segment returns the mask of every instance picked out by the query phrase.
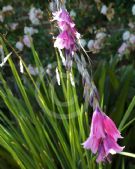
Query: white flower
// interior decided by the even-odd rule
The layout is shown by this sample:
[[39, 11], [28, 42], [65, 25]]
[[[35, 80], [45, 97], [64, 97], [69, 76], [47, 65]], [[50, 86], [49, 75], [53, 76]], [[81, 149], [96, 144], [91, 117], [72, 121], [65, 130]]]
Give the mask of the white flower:
[[0, 10], [0, 22], [3, 22], [4, 21], [4, 17], [2, 12]]
[[106, 33], [102, 32], [100, 32], [96, 34], [96, 39], [100, 39], [101, 40], [105, 38], [106, 37]]
[[135, 35], [133, 34], [131, 34], [129, 41], [131, 44], [135, 44]]
[[80, 39], [80, 43], [82, 46], [83, 47], [87, 46], [86, 45], [86, 40], [84, 39]]
[[24, 46], [22, 42], [18, 41], [15, 46], [19, 51], [22, 51]]
[[16, 30], [16, 29], [18, 25], [18, 23], [10, 23], [9, 26], [12, 31]]
[[52, 69], [52, 64], [48, 64], [47, 67], [48, 69]]
[[101, 14], [106, 15], [107, 13], [108, 8], [107, 7], [106, 5], [102, 5], [101, 12]]
[[37, 9], [34, 7], [32, 7], [29, 12], [29, 18], [32, 24], [35, 25], [39, 25], [40, 23], [40, 19], [42, 19], [43, 15], [43, 11], [42, 13], [41, 9]]
[[135, 3], [132, 7], [132, 14], [135, 15]]
[[56, 70], [56, 79], [59, 86], [60, 84], [60, 77], [59, 72], [57, 67]]
[[87, 46], [90, 51], [93, 47], [94, 45], [94, 40], [90, 39], [92, 40], [89, 40]]
[[76, 38], [79, 39], [80, 39], [80, 35], [81, 37], [80, 33], [77, 32], [76, 34]]
[[47, 74], [51, 76], [51, 72], [50, 69], [47, 68], [46, 71]]
[[128, 26], [133, 29], [135, 26], [133, 22], [129, 22]]
[[118, 50], [118, 53], [122, 55], [123, 55], [128, 47], [128, 46], [125, 42], [123, 43], [122, 44]]
[[125, 31], [122, 36], [123, 41], [125, 41], [129, 40], [130, 36], [130, 32], [129, 31]]
[[70, 16], [72, 17], [76, 17], [76, 12], [73, 10], [70, 11]]
[[94, 45], [94, 49], [99, 50], [103, 47], [102, 46], [101, 40], [95, 40]]
[[106, 38], [107, 34], [103, 32], [98, 32], [96, 35], [96, 36], [95, 40], [89, 40], [88, 44], [87, 45], [88, 49], [91, 51], [93, 52], [91, 53], [98, 53], [103, 46], [104, 43], [103, 43], [105, 39], [105, 36]]
[[13, 11], [13, 7], [10, 5], [6, 5], [8, 6], [4, 6], [2, 9], [2, 12], [12, 12]]
[[27, 34], [31, 36], [32, 35], [39, 32], [38, 31], [38, 30], [32, 27], [24, 27], [24, 34], [26, 34], [27, 36]]
[[27, 35], [24, 35], [23, 39], [23, 43], [28, 47], [30, 48], [31, 44], [30, 37], [32, 41], [32, 38]]

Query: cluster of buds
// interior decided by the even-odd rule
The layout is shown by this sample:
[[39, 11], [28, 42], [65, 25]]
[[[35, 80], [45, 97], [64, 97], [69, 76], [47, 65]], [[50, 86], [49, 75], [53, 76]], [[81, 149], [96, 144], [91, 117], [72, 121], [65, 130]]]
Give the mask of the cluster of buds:
[[57, 21], [58, 26], [60, 31], [60, 33], [56, 38], [55, 42], [54, 43], [54, 47], [58, 48], [60, 50], [64, 49], [65, 50], [66, 60], [70, 60], [74, 54], [77, 49], [76, 40], [80, 38], [80, 34], [77, 31], [75, 27], [75, 25], [66, 9], [61, 9], [58, 11], [53, 13], [53, 21]]

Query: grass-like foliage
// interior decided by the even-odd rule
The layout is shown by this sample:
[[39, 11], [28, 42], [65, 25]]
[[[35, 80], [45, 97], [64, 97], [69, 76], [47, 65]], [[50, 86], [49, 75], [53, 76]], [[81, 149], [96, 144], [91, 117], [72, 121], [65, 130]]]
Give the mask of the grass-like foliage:
[[[97, 165], [95, 161], [95, 156], [92, 155], [90, 151], [84, 150], [81, 144], [89, 136], [89, 121], [91, 114], [87, 111], [85, 103], [82, 101], [83, 97], [80, 91], [78, 96], [78, 88], [81, 89], [80, 84], [75, 87], [71, 85], [69, 72], [63, 69], [58, 53], [56, 52], [57, 61], [61, 84], [59, 87], [54, 76], [51, 80], [46, 74], [39, 71], [39, 75], [37, 77], [33, 77], [30, 73], [25, 63], [19, 55], [13, 51], [12, 55], [8, 58], [9, 70], [13, 79], [12, 84], [9, 85], [6, 80], [6, 76], [1, 70], [0, 77], [0, 90], [1, 104], [4, 105], [0, 112], [0, 155], [7, 163], [0, 163], [0, 168], [5, 169], [9, 167], [15, 169], [15, 168], [28, 169], [87, 169], [106, 168], [125, 169], [125, 157], [121, 155], [116, 155], [117, 162], [113, 161], [112, 165]], [[119, 81], [115, 74], [116, 59], [112, 62], [108, 63], [104, 63], [104, 66], [99, 66], [99, 68], [95, 74], [95, 78], [98, 84], [101, 98], [101, 103], [102, 107], [106, 106], [105, 109], [110, 112], [112, 117], [117, 123], [125, 138], [122, 144], [128, 147], [124, 150], [129, 150], [129, 140], [131, 139], [131, 135], [126, 134], [126, 131], [132, 132], [132, 125], [135, 119], [130, 117], [135, 104], [135, 97], [131, 102], [126, 112], [125, 111], [125, 105], [129, 89], [129, 85], [134, 73], [133, 68], [129, 66], [121, 70], [122, 77]], [[39, 57], [32, 43], [31, 48], [35, 64], [38, 68], [43, 67]], [[24, 72], [22, 75], [19, 71], [18, 68], [14, 62], [14, 56], [23, 63]], [[8, 56], [9, 52], [2, 38], [1, 41], [4, 47], [5, 53]], [[135, 154], [123, 152], [122, 154], [126, 156], [135, 157]], [[113, 96], [110, 98], [111, 94], [108, 89], [112, 87]], [[107, 81], [108, 71], [112, 81]], [[75, 70], [72, 70], [72, 75], [74, 78]]]

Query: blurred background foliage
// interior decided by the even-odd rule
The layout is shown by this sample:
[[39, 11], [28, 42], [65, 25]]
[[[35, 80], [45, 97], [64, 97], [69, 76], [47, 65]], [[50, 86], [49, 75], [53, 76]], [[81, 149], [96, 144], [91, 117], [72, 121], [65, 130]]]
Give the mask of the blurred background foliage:
[[[120, 144], [125, 146], [125, 151], [135, 153], [135, 115], [134, 100], [132, 100], [135, 95], [135, 40], [132, 44], [129, 37], [129, 41], [124, 39], [124, 34], [127, 30], [131, 35], [135, 35], [135, 15], [133, 15], [132, 9], [135, 2], [134, 0], [127, 1], [123, 0], [102, 1], [98, 0], [67, 0], [66, 4], [68, 11], [72, 11], [76, 14], [73, 17], [78, 30], [81, 34], [86, 43], [84, 46], [87, 51], [92, 61], [92, 65], [94, 80], [99, 92], [101, 100], [101, 105], [103, 109], [115, 122], [121, 130], [124, 139], [120, 140]], [[48, 64], [52, 64], [57, 60], [54, 48], [53, 47], [53, 36], [56, 36], [57, 30], [50, 21], [52, 19], [50, 11], [49, 1], [45, 0], [11, 0], [0, 0], [0, 10], [2, 10], [3, 6], [12, 5], [13, 9], [13, 12], [5, 14], [3, 22], [0, 22], [0, 33], [6, 36], [8, 42], [20, 55], [27, 65], [31, 64], [35, 68], [37, 65], [35, 59], [34, 60], [35, 51], [25, 46], [22, 51], [18, 51], [15, 46], [17, 41], [22, 41], [24, 34], [24, 28], [25, 26], [37, 28], [39, 32], [32, 36], [35, 47], [43, 67], [47, 68]], [[1, 74], [0, 87], [3, 94], [1, 94], [2, 99], [0, 101], [0, 109], [11, 122], [9, 123], [5, 123], [1, 114], [1, 124], [6, 127], [10, 124], [16, 125], [21, 121], [21, 117], [17, 122], [16, 116], [14, 116], [9, 108], [13, 103], [9, 103], [8, 109], [4, 99], [4, 93], [8, 94], [9, 99], [14, 99], [15, 105], [17, 99], [26, 109], [28, 108], [20, 93], [20, 89], [15, 80], [14, 74], [16, 70], [19, 72], [19, 60], [14, 51], [13, 53], [12, 59], [15, 64], [16, 69], [14, 70], [11, 62], [0, 69]], [[98, 167], [109, 169], [135, 169], [135, 162], [134, 158], [117, 155], [113, 159], [112, 164], [107, 164]], [[2, 146], [0, 148], [0, 169], [20, 169], [12, 153], [7, 151], [7, 149]], [[29, 97], [30, 102], [38, 113], [39, 106], [37, 105], [36, 100], [33, 95], [34, 95], [30, 78], [27, 74], [23, 75], [19, 74], [19, 76]], [[43, 17], [39, 25], [34, 25], [30, 22], [28, 14], [29, 11], [32, 6], [39, 8], [43, 11]], [[52, 130], [55, 138], [52, 142], [60, 154], [61, 159], [64, 150], [57, 146], [59, 138], [58, 138], [55, 130], [51, 125], [48, 118], [47, 124], [43, 127], [50, 126], [50, 130], [47, 128], [50, 138], [53, 138], [49, 131]], [[97, 33], [105, 33], [105, 38], [101, 40], [98, 49], [91, 50], [88, 44], [91, 39], [95, 40]], [[59, 168], [63, 168], [61, 164], [56, 160], [59, 160], [52, 147], [48, 155], [53, 156], [52, 158], [56, 164], [52, 168], [56, 166]], [[80, 94], [78, 98], [79, 104], [80, 106], [83, 101], [82, 91], [80, 90], [80, 86], [77, 86], [77, 90]], [[11, 90], [12, 94], [8, 91], [4, 92], [3, 85], [4, 85], [3, 78]], [[85, 130], [90, 122], [91, 112], [91, 108], [89, 107], [88, 112], [89, 123], [83, 122]], [[104, 4], [109, 9], [107, 14], [101, 13], [101, 9]], [[118, 51], [122, 43], [125, 43], [129, 46], [121, 52]], [[9, 25], [14, 22], [19, 24], [16, 29], [12, 30]], [[70, 141], [67, 135], [65, 133], [63, 137], [67, 142], [69, 148], [70, 146]], [[12, 47], [6, 44], [9, 51], [12, 51]], [[85, 136], [87, 137], [90, 132], [86, 130]], [[59, 91], [58, 95], [62, 95], [58, 86], [56, 87]], [[33, 75], [33, 79], [36, 81], [38, 77]], [[65, 165], [65, 169], [69, 169], [69, 164]], [[49, 106], [54, 106], [53, 103], [48, 102]], [[81, 141], [85, 140], [80, 133]], [[52, 74], [53, 74], [55, 68], [51, 68]], [[21, 133], [18, 126], [17, 132]], [[22, 141], [22, 138], [18, 138], [18, 141]], [[94, 164], [91, 164], [91, 168], [94, 168]], [[45, 163], [44, 167], [49, 168]], [[59, 120], [55, 125], [59, 125]], [[65, 156], [61, 160], [65, 161]], [[79, 168], [83, 168], [78, 163]], [[48, 95], [52, 95], [49, 92], [48, 90]], [[61, 122], [61, 126], [63, 126], [63, 122]], [[28, 152], [29, 156], [32, 152]], [[17, 108], [14, 109], [17, 113]], [[2, 40], [0, 43], [2, 47]], [[27, 154], [27, 150], [26, 152], [23, 154]], [[64, 129], [62, 131], [64, 134]]]

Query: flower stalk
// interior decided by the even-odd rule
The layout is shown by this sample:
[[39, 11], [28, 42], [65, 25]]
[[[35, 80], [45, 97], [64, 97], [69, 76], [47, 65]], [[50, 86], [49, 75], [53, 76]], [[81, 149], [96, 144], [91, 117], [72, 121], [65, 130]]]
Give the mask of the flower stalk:
[[[96, 158], [97, 163], [102, 162], [107, 162], [105, 161], [111, 162], [111, 155], [118, 153], [120, 153], [124, 148], [125, 147], [120, 147], [117, 142], [119, 138], [123, 138], [122, 137], [114, 122], [103, 112], [102, 111], [99, 105], [99, 95], [96, 87], [86, 68], [86, 63], [85, 59], [82, 54], [81, 56], [81, 60], [78, 56], [77, 53], [79, 43], [80, 35], [77, 31], [75, 25], [70, 16], [64, 5], [58, 8], [58, 11], [54, 12], [53, 13], [53, 21], [57, 21], [58, 29], [59, 27], [60, 32], [56, 39], [54, 43], [54, 47], [58, 48], [58, 50], [62, 59], [62, 63], [65, 60], [65, 63], [63, 63], [70, 71], [70, 68], [71, 70], [73, 58], [74, 59], [76, 63], [78, 68], [78, 72], [81, 74], [83, 82], [84, 88], [84, 97], [85, 101], [88, 101], [94, 112], [93, 113], [90, 134], [87, 140], [83, 143], [83, 147], [86, 149], [90, 149], [93, 153], [93, 154], [97, 154], [97, 160]], [[65, 57], [61, 54], [63, 49], [66, 57], [66, 59], [62, 58]], [[60, 1], [59, 1], [57, 6], [61, 5], [60, 4]], [[85, 50], [86, 55], [88, 56], [86, 52]], [[83, 50], [84, 52], [84, 47]]]

